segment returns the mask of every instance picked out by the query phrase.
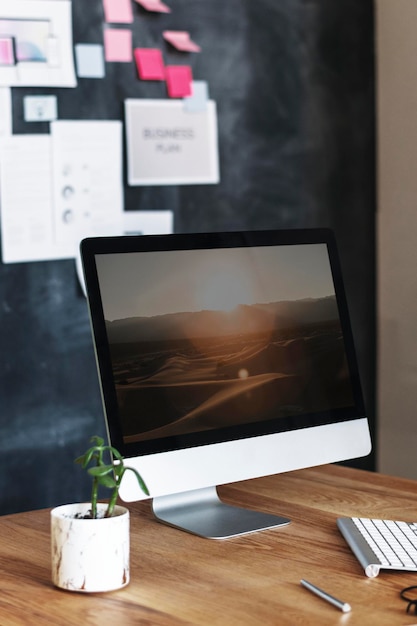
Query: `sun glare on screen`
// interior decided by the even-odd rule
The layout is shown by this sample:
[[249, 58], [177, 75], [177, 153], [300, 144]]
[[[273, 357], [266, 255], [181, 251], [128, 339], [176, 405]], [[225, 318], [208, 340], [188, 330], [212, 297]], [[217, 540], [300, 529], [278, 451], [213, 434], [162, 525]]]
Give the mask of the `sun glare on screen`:
[[245, 275], [235, 275], [231, 276], [225, 273], [220, 273], [208, 277], [202, 282], [199, 297], [202, 309], [209, 310], [231, 311], [239, 305], [246, 304], [253, 304], [253, 291], [250, 282]]

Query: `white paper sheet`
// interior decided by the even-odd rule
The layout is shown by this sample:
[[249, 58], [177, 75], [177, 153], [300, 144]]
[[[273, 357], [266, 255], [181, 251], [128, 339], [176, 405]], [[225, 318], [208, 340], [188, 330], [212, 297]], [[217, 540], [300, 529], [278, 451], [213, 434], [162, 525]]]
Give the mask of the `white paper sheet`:
[[120, 121], [59, 121], [51, 122], [51, 132], [53, 143], [53, 177], [54, 191], [55, 233], [57, 242], [78, 241], [85, 236], [96, 236], [110, 234], [122, 228], [121, 223], [123, 207], [122, 168], [122, 125]]
[[125, 104], [128, 181], [130, 185], [168, 185], [191, 184], [215, 184], [219, 182], [219, 166], [216, 105], [211, 99], [204, 110], [189, 112], [185, 109], [183, 100], [126, 99]]
[[122, 126], [120, 121], [68, 122], [57, 121], [51, 124], [52, 135], [13, 135], [2, 139], [0, 143], [0, 191], [2, 254], [4, 263], [69, 258], [77, 257], [80, 239], [89, 236], [116, 235], [123, 233], [122, 138]]
[[14, 135], [0, 140], [0, 171], [2, 256], [5, 263], [23, 261], [34, 261], [52, 258], [64, 258], [71, 255], [71, 249], [57, 245], [54, 238], [51, 163], [51, 139], [49, 135]]
[[72, 44], [72, 13], [70, 0], [0, 0], [0, 35], [13, 38], [14, 42], [15, 57], [14, 62], [0, 65], [0, 85], [9, 86], [32, 86], [75, 87], [77, 83], [74, 68]]
[[123, 235], [140, 235], [163, 234], [169, 234], [173, 233], [174, 224], [173, 217], [173, 212], [169, 210], [154, 211], [124, 211], [123, 216]]
[[0, 87], [0, 137], [8, 136], [12, 134], [12, 102], [11, 87]]

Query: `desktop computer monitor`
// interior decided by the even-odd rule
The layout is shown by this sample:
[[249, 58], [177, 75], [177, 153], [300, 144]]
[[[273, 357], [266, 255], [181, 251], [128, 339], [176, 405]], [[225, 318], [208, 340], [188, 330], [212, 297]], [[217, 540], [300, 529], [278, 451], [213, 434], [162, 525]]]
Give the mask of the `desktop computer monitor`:
[[[162, 521], [206, 537], [223, 538], [289, 522], [279, 516], [225, 505], [218, 497], [217, 485], [364, 456], [372, 449], [364, 406], [350, 323], [334, 236], [326, 229], [301, 230], [235, 232], [89, 238], [82, 241], [81, 250], [97, 363], [109, 440], [142, 475], [149, 488], [155, 515]], [[126, 473], [120, 493], [125, 502], [145, 498], [132, 473]]]

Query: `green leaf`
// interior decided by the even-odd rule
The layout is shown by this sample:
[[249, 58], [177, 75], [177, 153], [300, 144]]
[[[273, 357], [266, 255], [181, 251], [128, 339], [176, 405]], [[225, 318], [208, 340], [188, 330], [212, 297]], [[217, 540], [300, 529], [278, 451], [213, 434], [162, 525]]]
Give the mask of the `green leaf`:
[[103, 447], [104, 443], [104, 439], [96, 435], [95, 435], [91, 437], [90, 441], [95, 443], [96, 447]]
[[108, 475], [104, 475], [99, 477], [98, 480], [99, 485], [112, 489], [117, 489], [118, 485], [113, 476]]
[[141, 489], [146, 495], [150, 495], [149, 491], [146, 484], [141, 476], [135, 468], [130, 467], [126, 467], [123, 469], [132, 471], [135, 475], [138, 481], [139, 485]]
[[75, 459], [75, 462], [81, 464], [83, 468], [85, 468], [91, 460], [95, 452], [95, 448], [89, 448], [85, 453], [85, 454]]
[[119, 453], [117, 449], [111, 446], [109, 446], [109, 450], [116, 459], [122, 464], [123, 464], [123, 458], [121, 454]]
[[[91, 438], [91, 441], [94, 445], [87, 449], [85, 453], [77, 458], [75, 462], [80, 464], [84, 468], [92, 478], [92, 488], [91, 499], [92, 509], [94, 512], [96, 504], [99, 486], [107, 488], [111, 490], [111, 494], [109, 500], [109, 506], [106, 515], [111, 516], [125, 471], [129, 470], [134, 473], [141, 489], [146, 495], [150, 495], [147, 487], [139, 472], [134, 468], [124, 466], [124, 459], [117, 449], [109, 445], [106, 445], [104, 439], [96, 435]], [[104, 457], [109, 457], [109, 462], [105, 462]]]
[[124, 472], [126, 469], [122, 464], [117, 464], [113, 466], [113, 468], [114, 474], [119, 478], [121, 478], [123, 476]]
[[88, 473], [92, 476], [96, 477], [100, 477], [108, 474], [113, 473], [113, 469], [114, 469], [112, 465], [102, 465], [98, 466], [92, 467], [88, 469]]

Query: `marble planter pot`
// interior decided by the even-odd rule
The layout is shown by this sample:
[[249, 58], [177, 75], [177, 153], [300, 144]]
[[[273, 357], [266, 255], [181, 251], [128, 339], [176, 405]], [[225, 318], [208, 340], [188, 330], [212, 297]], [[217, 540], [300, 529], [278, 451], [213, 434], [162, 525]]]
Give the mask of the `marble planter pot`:
[[84, 592], [104, 592], [121, 588], [129, 584], [129, 554], [130, 550], [129, 511], [124, 507], [116, 505], [113, 517], [103, 518], [107, 505], [103, 503], [98, 503], [98, 519], [81, 519], [92, 508], [89, 502], [57, 506], [51, 512], [51, 545], [52, 579], [54, 585], [63, 589]]

